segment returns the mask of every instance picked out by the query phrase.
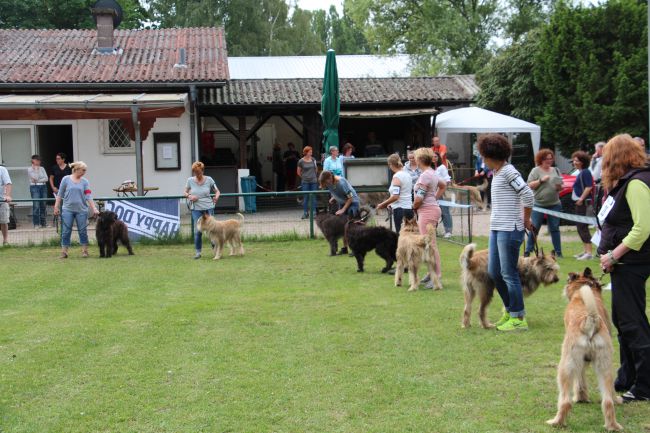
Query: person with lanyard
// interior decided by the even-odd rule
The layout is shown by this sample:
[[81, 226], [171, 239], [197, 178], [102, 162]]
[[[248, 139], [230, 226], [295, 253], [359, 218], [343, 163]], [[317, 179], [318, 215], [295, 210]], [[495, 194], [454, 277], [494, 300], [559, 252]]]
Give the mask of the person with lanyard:
[[[446, 190], [446, 182], [439, 178], [432, 166], [434, 157], [433, 151], [429, 148], [420, 148], [415, 151], [415, 159], [422, 173], [418, 179], [414, 187], [415, 197], [413, 204], [413, 210], [417, 212], [418, 226], [421, 235], [426, 235], [428, 231], [427, 225], [431, 224], [436, 229], [441, 216], [441, 209], [438, 202]], [[431, 247], [434, 251], [435, 263], [434, 269], [439, 280], [442, 278], [440, 255], [437, 246], [436, 236], [434, 236], [431, 243]], [[430, 275], [428, 274], [420, 281], [425, 285], [424, 289], [433, 289], [434, 285]]]
[[317, 191], [318, 181], [318, 169], [316, 161], [313, 157], [313, 149], [310, 145], [303, 148], [303, 157], [298, 161], [297, 170], [297, 174], [301, 179], [301, 190], [306, 193], [303, 196], [303, 214], [302, 219], [306, 219], [309, 218], [309, 201], [311, 200], [311, 206], [312, 216], [316, 211], [317, 196], [314, 194], [309, 194], [308, 191]]
[[[448, 171], [446, 166], [442, 162], [442, 158], [440, 153], [434, 151], [433, 165], [438, 176], [442, 180], [446, 183], [448, 188], [451, 183], [451, 178]], [[441, 205], [441, 214], [444, 230], [445, 232], [443, 237], [447, 239], [451, 238], [453, 229], [453, 220], [451, 216], [450, 208], [449, 206]]]
[[330, 156], [325, 159], [323, 163], [323, 170], [328, 171], [332, 173], [337, 176], [343, 176], [343, 164], [342, 159], [339, 155], [339, 149], [335, 146], [331, 146], [329, 150]]
[[210, 215], [214, 215], [214, 209], [220, 195], [220, 192], [216, 185], [215, 181], [209, 176], [204, 176], [204, 163], [197, 161], [192, 164], [192, 172], [193, 176], [188, 178], [185, 185], [184, 195], [191, 204], [191, 215], [195, 230], [194, 239], [195, 254], [194, 259], [200, 259], [202, 250], [202, 232], [198, 230], [197, 223], [198, 219], [206, 212]]
[[32, 220], [34, 228], [46, 228], [47, 226], [46, 217], [47, 219], [46, 205], [46, 201], [39, 201], [47, 198], [47, 187], [48, 177], [44, 167], [41, 166], [41, 160], [40, 156], [35, 154], [31, 158], [31, 165], [27, 170], [28, 178], [30, 182], [30, 195], [32, 199], [36, 199], [32, 203]]
[[404, 218], [412, 219], [415, 216], [412, 208], [412, 181], [410, 176], [407, 172], [403, 170], [403, 166], [400, 158], [398, 154], [392, 154], [387, 158], [388, 168], [392, 171], [393, 175], [389, 189], [389, 198], [380, 203], [375, 207], [378, 209], [391, 208], [395, 225], [396, 233], [400, 232], [402, 222]]
[[87, 165], [81, 161], [70, 163], [72, 173], [62, 179], [57, 195], [54, 207], [54, 215], [61, 215], [62, 227], [61, 243], [62, 249], [60, 259], [67, 259], [73, 224], [76, 220], [77, 229], [82, 250], [82, 257], [87, 259], [88, 255], [88, 237], [87, 233], [88, 219], [88, 209], [91, 209], [93, 216], [99, 215], [99, 213], [92, 198], [90, 187], [88, 180], [83, 177], [86, 173], [87, 169]]
[[494, 171], [491, 189], [492, 203], [488, 252], [488, 273], [494, 282], [503, 303], [505, 310], [499, 321], [495, 324], [498, 331], [523, 331], [528, 329], [522, 289], [518, 268], [520, 247], [523, 241], [525, 229], [532, 230], [531, 214], [534, 202], [533, 192], [514, 166], [508, 162], [513, 148], [506, 138], [498, 134], [486, 134], [479, 138], [478, 149], [487, 167]]
[[[579, 170], [579, 174], [577, 176], [573, 186], [572, 199], [575, 203], [575, 215], [586, 216], [588, 204], [591, 200], [591, 195], [593, 187], [593, 178], [589, 169], [590, 157], [585, 151], [577, 151], [572, 154], [572, 162], [575, 168]], [[578, 260], [592, 260], [592, 251], [591, 234], [587, 223], [576, 223], [576, 227], [580, 238], [583, 244], [583, 252], [573, 256]]]
[[[350, 217], [354, 218], [358, 216], [360, 208], [359, 198], [355, 190], [349, 182], [344, 177], [336, 175], [329, 171], [324, 170], [319, 177], [319, 182], [322, 189], [326, 189], [331, 193], [330, 203], [336, 202], [340, 208], [334, 213], [337, 215], [342, 215], [346, 214]], [[338, 255], [348, 254], [348, 249], [347, 240], [344, 235], [343, 242], [343, 247], [338, 253]]]
[[645, 149], [628, 134], [614, 136], [603, 148], [602, 169], [602, 184], [609, 194], [597, 217], [602, 224], [601, 238], [598, 248], [601, 269], [611, 274], [612, 298], [612, 320], [617, 330], [620, 349], [620, 365], [615, 382], [615, 389], [622, 393], [623, 402], [650, 401], [650, 326], [646, 312], [646, 287], [650, 273], [650, 171]]

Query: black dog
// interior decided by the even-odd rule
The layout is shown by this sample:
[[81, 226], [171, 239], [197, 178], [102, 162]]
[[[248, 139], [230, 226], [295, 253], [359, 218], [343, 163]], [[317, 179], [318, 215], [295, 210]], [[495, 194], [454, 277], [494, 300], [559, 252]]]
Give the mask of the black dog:
[[[335, 212], [339, 209], [335, 202], [334, 204], [329, 204], [329, 209], [325, 210], [319, 209], [314, 218], [317, 226], [321, 231], [328, 242], [330, 246], [330, 256], [334, 256], [337, 255], [338, 239], [343, 238], [345, 234], [345, 227], [349, 217], [346, 215], [335, 215]], [[367, 216], [370, 212], [368, 208], [365, 207], [361, 208], [359, 213], [361, 218]], [[347, 250], [344, 247], [338, 254], [347, 254]]]
[[111, 211], [104, 211], [99, 213], [98, 219], [96, 225], [96, 237], [100, 251], [100, 257], [104, 257], [109, 258], [117, 253], [118, 247], [118, 240], [126, 247], [130, 255], [134, 255], [128, 236], [128, 229], [126, 225], [117, 218], [117, 214]]
[[386, 266], [380, 271], [384, 273], [388, 272], [396, 261], [396, 252], [398, 241], [398, 235], [394, 232], [384, 227], [374, 226], [366, 226], [363, 219], [350, 219], [346, 225], [346, 234], [348, 244], [356, 259], [358, 267], [357, 272], [364, 272], [364, 262], [366, 254], [375, 248], [375, 253], [385, 260]]

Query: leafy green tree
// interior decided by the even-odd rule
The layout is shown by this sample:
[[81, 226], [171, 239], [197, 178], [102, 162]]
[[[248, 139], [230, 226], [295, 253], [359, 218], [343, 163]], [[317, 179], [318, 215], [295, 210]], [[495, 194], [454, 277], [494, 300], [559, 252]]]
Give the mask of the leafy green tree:
[[544, 109], [538, 120], [546, 140], [557, 144], [565, 155], [578, 148], [585, 148], [597, 141], [606, 139], [619, 132], [628, 132], [634, 135], [647, 136], [648, 103], [647, 52], [647, 5], [633, 0], [614, 0], [595, 7], [574, 7], [564, 4], [559, 5], [542, 34], [535, 58], [534, 76], [536, 85], [544, 95]]
[[[90, 11], [96, 0], [0, 0], [0, 28], [49, 29], [85, 29], [94, 28], [95, 24]], [[119, 28], [141, 28], [148, 18], [147, 11], [138, 0], [120, 0], [119, 2], [124, 12], [124, 16]]]

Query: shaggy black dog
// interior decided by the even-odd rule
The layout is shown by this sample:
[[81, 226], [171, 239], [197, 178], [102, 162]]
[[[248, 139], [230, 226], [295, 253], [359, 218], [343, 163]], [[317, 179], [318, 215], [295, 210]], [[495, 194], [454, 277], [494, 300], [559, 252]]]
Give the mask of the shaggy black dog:
[[111, 211], [104, 211], [99, 213], [98, 219], [96, 225], [96, 237], [100, 251], [100, 257], [104, 257], [109, 258], [117, 253], [119, 241], [126, 247], [130, 255], [134, 255], [128, 235], [128, 229], [125, 223], [118, 219], [117, 214]]
[[[348, 219], [348, 215], [335, 215], [336, 210], [338, 210], [338, 206], [335, 203], [326, 210], [319, 209], [314, 218], [317, 226], [321, 231], [328, 242], [330, 246], [330, 256], [337, 256], [338, 240], [345, 235], [345, 229]], [[362, 208], [360, 211], [360, 216], [365, 217], [370, 211], [366, 208]], [[347, 254], [347, 250], [343, 249], [338, 254]]]
[[396, 252], [398, 241], [398, 235], [394, 232], [384, 227], [372, 226], [366, 226], [362, 219], [351, 219], [346, 226], [346, 235], [348, 244], [356, 259], [358, 267], [357, 272], [364, 272], [364, 262], [366, 254], [375, 248], [375, 253], [385, 260], [386, 265], [380, 272], [385, 273], [392, 269], [393, 264], [396, 260]]

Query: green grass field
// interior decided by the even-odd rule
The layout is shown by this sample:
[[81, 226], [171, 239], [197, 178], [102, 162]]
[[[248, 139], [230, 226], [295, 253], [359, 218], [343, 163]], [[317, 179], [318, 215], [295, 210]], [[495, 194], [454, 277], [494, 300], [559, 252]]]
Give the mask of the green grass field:
[[[553, 432], [544, 422], [554, 415], [557, 396], [555, 374], [563, 335], [561, 283], [540, 290], [526, 302], [530, 331], [513, 335], [480, 329], [474, 312], [471, 330], [459, 328], [463, 299], [459, 283], [458, 246], [442, 242], [444, 291], [407, 293], [405, 288], [394, 288], [392, 277], [378, 273], [383, 264], [374, 253], [367, 259], [365, 274], [358, 274], [352, 257], [327, 257], [328, 247], [323, 239], [279, 242], [248, 242], [246, 257], [193, 261], [191, 245], [135, 245], [136, 256], [99, 260], [96, 246], [90, 259], [82, 259], [76, 247], [66, 261], [57, 260], [58, 248], [7, 248], [0, 251], [0, 432]], [[576, 406], [569, 417], [569, 432], [603, 432], [603, 420], [593, 373], [588, 375], [594, 403]], [[650, 432], [650, 404], [617, 406], [618, 419], [628, 432]], [[562, 276], [581, 269], [578, 261], [562, 259]], [[498, 296], [489, 311], [493, 321], [501, 314]], [[564, 248], [568, 257], [578, 251], [577, 243]]]

